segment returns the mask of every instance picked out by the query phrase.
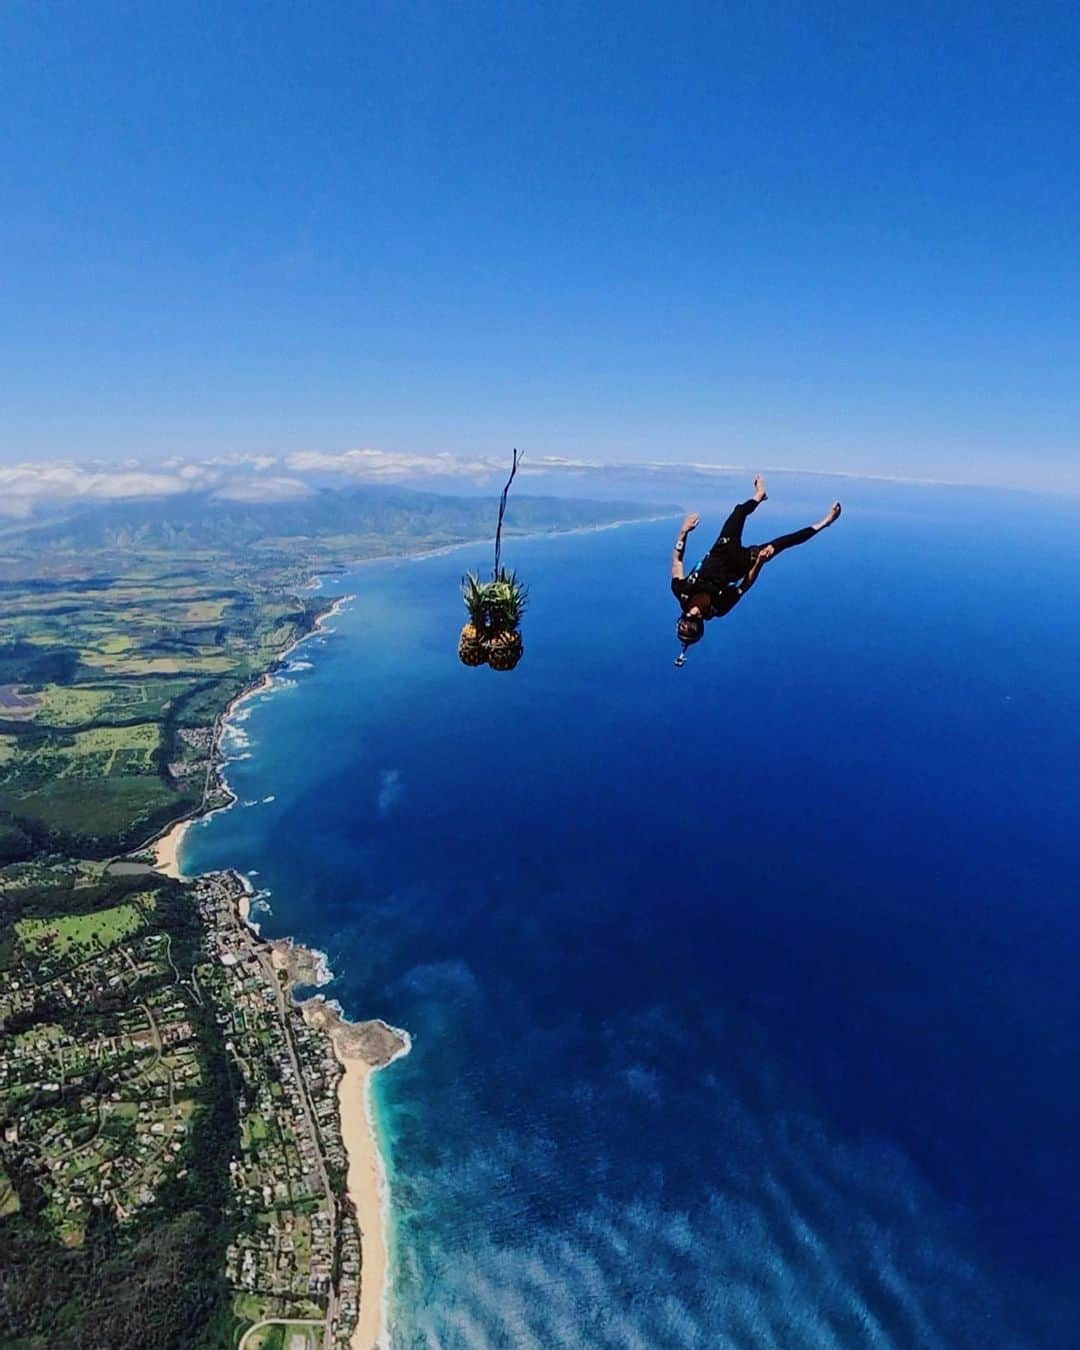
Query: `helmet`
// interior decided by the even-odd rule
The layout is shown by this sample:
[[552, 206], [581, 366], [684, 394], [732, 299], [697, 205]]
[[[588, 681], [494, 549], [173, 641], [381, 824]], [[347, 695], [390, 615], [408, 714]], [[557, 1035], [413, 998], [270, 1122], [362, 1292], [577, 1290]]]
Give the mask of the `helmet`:
[[684, 649], [700, 641], [704, 634], [705, 622], [701, 616], [691, 616], [682, 614], [677, 622], [677, 635], [679, 640], [683, 645]]

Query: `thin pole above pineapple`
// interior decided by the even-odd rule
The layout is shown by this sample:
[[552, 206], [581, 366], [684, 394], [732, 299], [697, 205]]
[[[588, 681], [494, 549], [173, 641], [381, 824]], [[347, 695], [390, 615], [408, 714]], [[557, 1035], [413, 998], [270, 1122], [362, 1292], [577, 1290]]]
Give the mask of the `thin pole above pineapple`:
[[509, 490], [515, 478], [521, 456], [516, 446], [513, 450], [513, 460], [511, 472], [502, 492], [500, 501], [496, 534], [495, 539], [495, 551], [493, 575], [493, 580], [498, 580], [501, 555], [501, 539], [503, 523]]
[[478, 573], [467, 573], [462, 579], [462, 589], [469, 620], [459, 634], [458, 657], [467, 666], [489, 665], [494, 671], [510, 671], [520, 662], [524, 646], [518, 626], [527, 603], [528, 590], [514, 572], [506, 572], [501, 565], [501, 539], [508, 494], [520, 463], [521, 455], [515, 447], [511, 472], [501, 494], [495, 540], [494, 570], [490, 581], [482, 582]]

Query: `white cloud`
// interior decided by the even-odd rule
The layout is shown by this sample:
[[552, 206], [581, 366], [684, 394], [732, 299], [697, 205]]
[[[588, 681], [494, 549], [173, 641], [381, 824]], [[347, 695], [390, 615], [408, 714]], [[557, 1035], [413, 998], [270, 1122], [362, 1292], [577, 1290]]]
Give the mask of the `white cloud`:
[[501, 459], [478, 457], [464, 458], [443, 453], [432, 455], [410, 454], [365, 448], [338, 453], [311, 451], [295, 452], [285, 457], [285, 466], [294, 471], [339, 474], [350, 478], [380, 481], [399, 481], [410, 478], [435, 476], [448, 477], [484, 478], [506, 466]]
[[264, 456], [250, 463], [238, 460], [231, 463], [174, 459], [155, 467], [133, 465], [130, 461], [119, 467], [63, 462], [0, 466], [0, 517], [25, 518], [39, 508], [83, 502], [167, 497], [196, 492], [208, 492], [223, 499], [249, 502], [295, 500], [310, 494], [314, 489], [298, 477], [263, 472], [281, 462]]
[[190, 490], [190, 486], [178, 474], [153, 471], [127, 466], [112, 470], [67, 463], [0, 466], [0, 514], [25, 517], [39, 503], [51, 501], [108, 500], [166, 496]]
[[311, 495], [314, 490], [310, 485], [296, 478], [276, 476], [249, 479], [233, 478], [213, 494], [219, 499], [248, 502], [274, 502], [300, 499]]
[[[277, 502], [301, 499], [315, 491], [315, 484], [451, 482], [455, 480], [498, 491], [506, 475], [509, 456], [421, 454], [360, 448], [338, 453], [306, 449], [279, 456], [262, 453], [192, 460], [177, 455], [153, 465], [127, 461], [122, 464], [61, 462], [0, 465], [0, 518], [26, 518], [39, 509], [83, 502], [165, 497], [197, 492], [236, 502]], [[607, 481], [613, 489], [628, 478], [638, 485], [653, 477], [667, 486], [677, 478], [719, 477], [750, 472], [750, 466], [699, 462], [607, 462], [553, 455], [526, 454], [521, 461], [521, 474], [528, 479], [556, 478]], [[816, 477], [865, 477], [823, 470]], [[927, 483], [932, 480], [895, 478], [880, 481]], [[763, 466], [766, 473], [803, 472]]]

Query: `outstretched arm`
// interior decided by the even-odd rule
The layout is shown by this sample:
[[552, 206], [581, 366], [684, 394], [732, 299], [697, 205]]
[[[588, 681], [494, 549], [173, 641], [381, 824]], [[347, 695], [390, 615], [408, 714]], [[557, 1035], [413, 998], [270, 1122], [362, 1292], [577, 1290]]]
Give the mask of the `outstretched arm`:
[[754, 584], [766, 562], [773, 557], [775, 550], [771, 544], [765, 546], [759, 550], [754, 562], [746, 576], [740, 584], [738, 588], [741, 594], [745, 594]]
[[687, 537], [697, 526], [700, 518], [697, 514], [691, 513], [686, 516], [676, 540], [672, 556], [671, 575], [672, 581], [680, 581], [684, 579], [684, 556]]

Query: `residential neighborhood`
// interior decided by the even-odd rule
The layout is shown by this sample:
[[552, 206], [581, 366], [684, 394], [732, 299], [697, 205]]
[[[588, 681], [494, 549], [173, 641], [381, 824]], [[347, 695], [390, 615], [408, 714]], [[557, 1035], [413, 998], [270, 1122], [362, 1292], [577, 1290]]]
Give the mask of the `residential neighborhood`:
[[[61, 1243], [78, 1248], [98, 1215], [123, 1229], [188, 1180], [193, 1125], [209, 1090], [228, 1093], [238, 1127], [227, 1161], [231, 1236], [223, 1260], [238, 1322], [257, 1325], [301, 1319], [322, 1350], [348, 1346], [359, 1305], [360, 1234], [344, 1189], [346, 1162], [335, 1093], [341, 1073], [330, 1036], [307, 1021], [292, 996], [293, 974], [310, 968], [302, 952], [286, 959], [241, 919], [245, 885], [235, 873], [214, 873], [163, 891], [160, 879], [148, 871], [124, 883], [124, 898], [83, 918], [20, 919], [0, 972], [0, 1213], [16, 1213], [26, 1198]], [[210, 1081], [206, 1053], [207, 1025], [223, 1052], [224, 1070]], [[190, 933], [172, 931], [170, 918], [177, 903], [186, 905]]]

